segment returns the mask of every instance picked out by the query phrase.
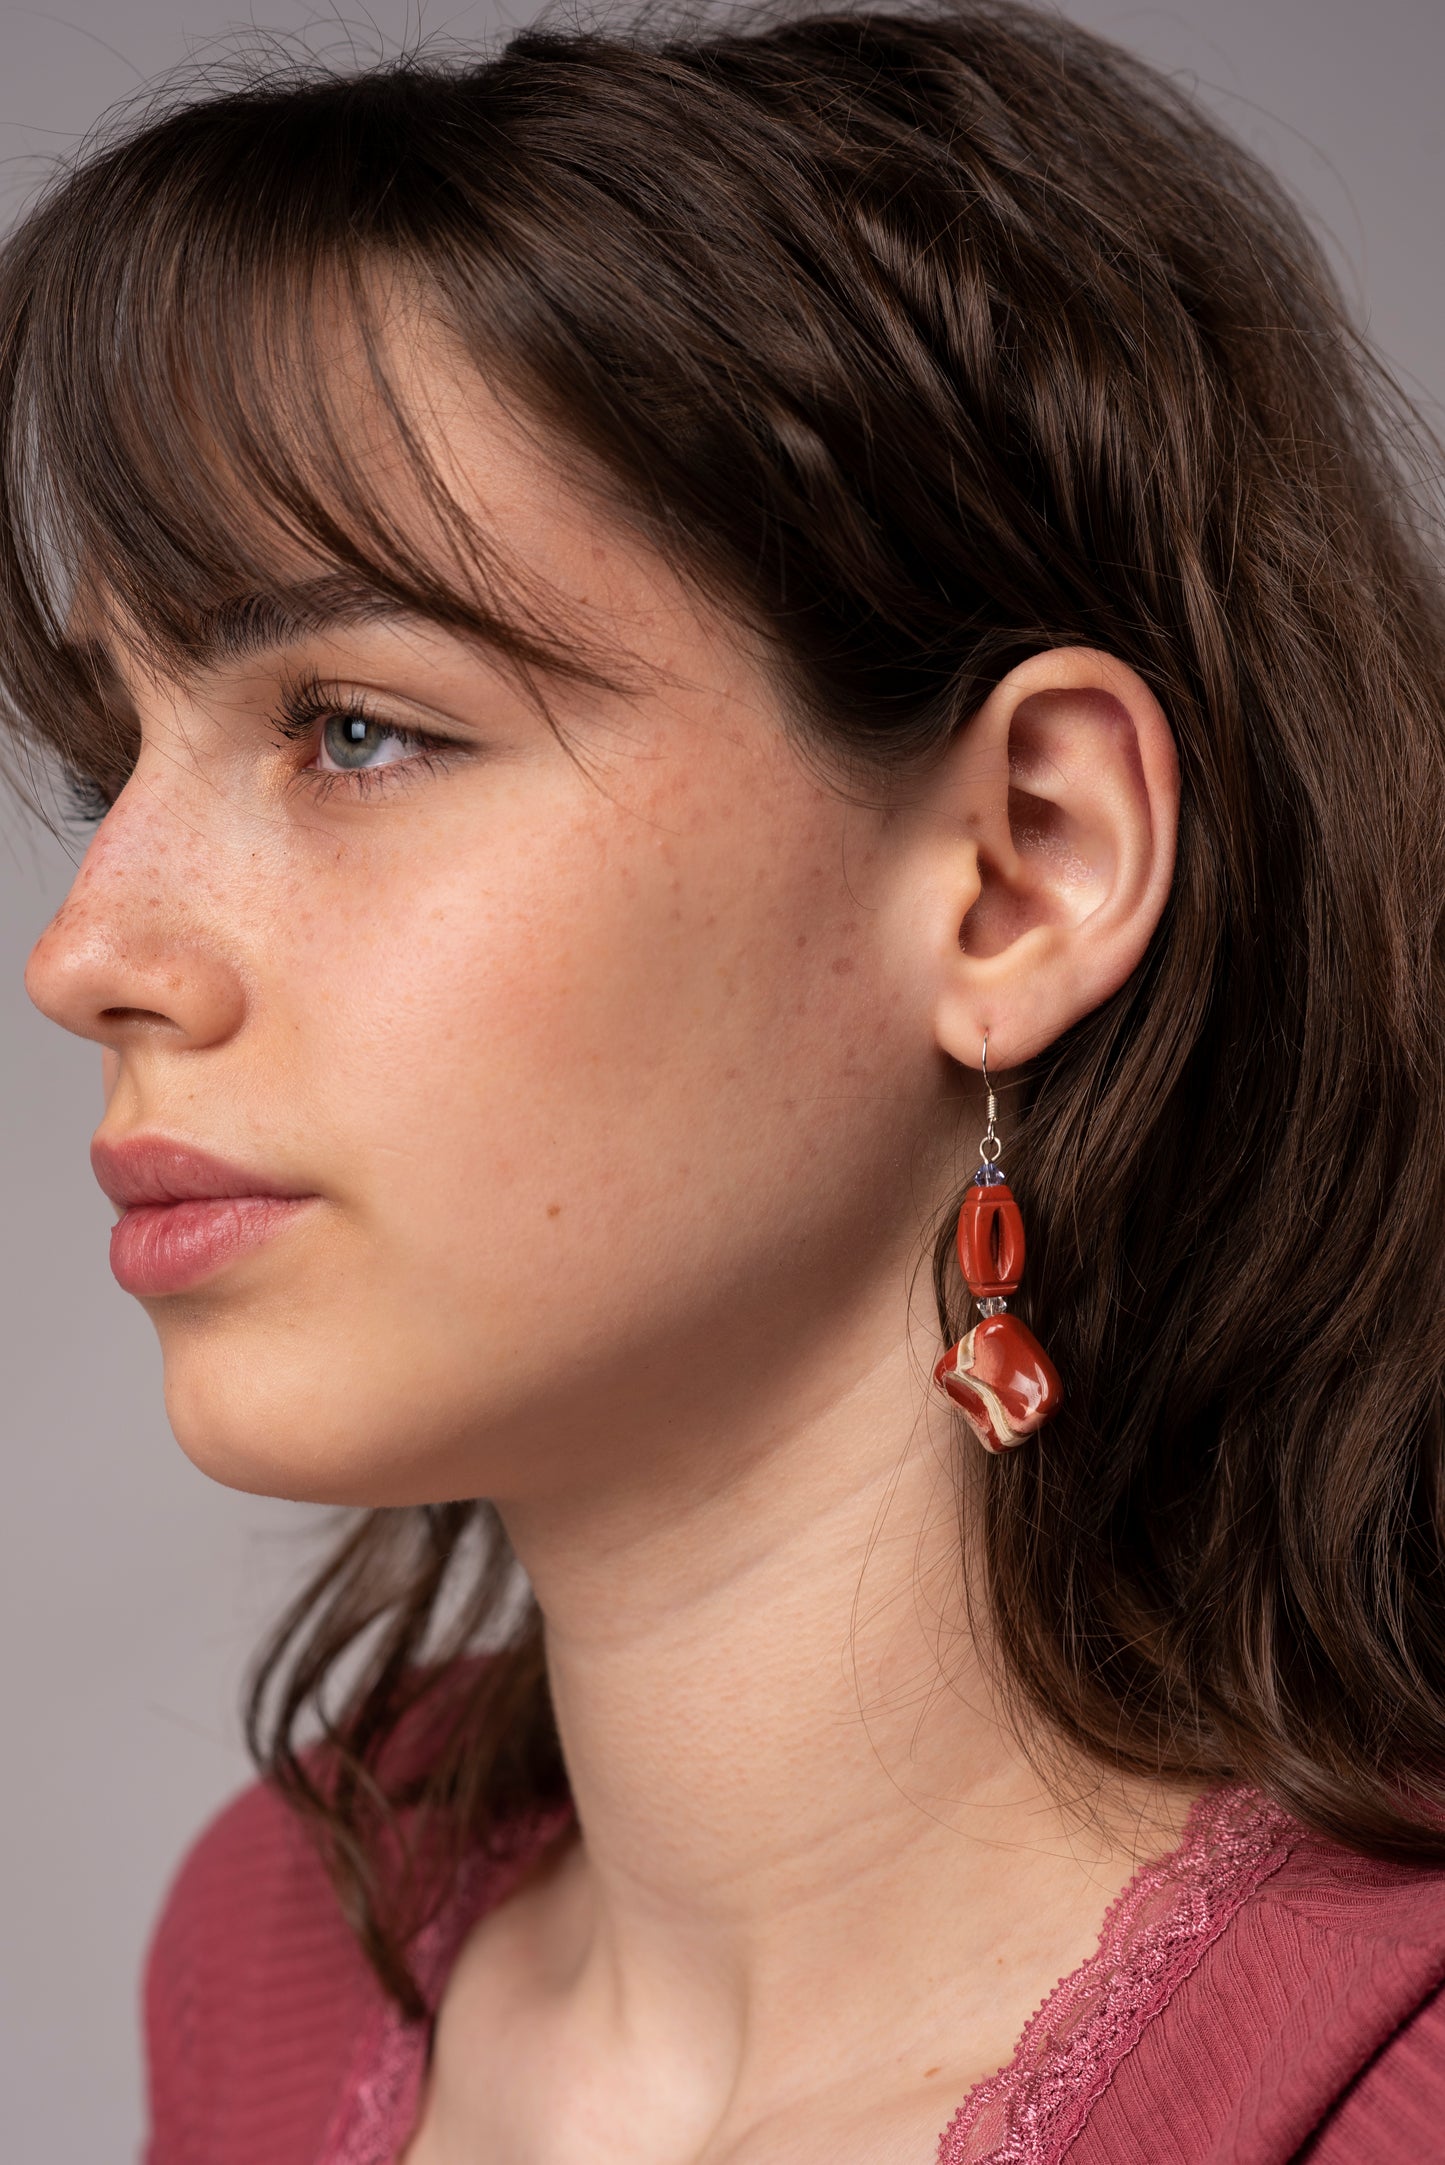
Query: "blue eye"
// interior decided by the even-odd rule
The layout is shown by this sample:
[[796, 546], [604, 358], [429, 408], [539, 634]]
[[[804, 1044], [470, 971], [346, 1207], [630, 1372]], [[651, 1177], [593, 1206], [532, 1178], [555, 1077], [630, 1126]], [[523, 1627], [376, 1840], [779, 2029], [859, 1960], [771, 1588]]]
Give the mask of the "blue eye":
[[359, 788], [373, 777], [378, 788], [387, 769], [406, 769], [407, 777], [440, 768], [454, 756], [465, 756], [467, 747], [423, 730], [413, 730], [370, 710], [367, 694], [322, 683], [310, 674], [296, 682], [283, 682], [272, 724], [281, 739], [308, 747], [309, 756], [304, 767], [295, 770], [298, 781], [305, 774], [315, 786], [324, 778], [353, 777]]
[[[336, 770], [353, 771], [391, 763], [405, 755], [413, 740], [393, 726], [355, 712], [330, 716], [322, 729], [321, 748], [324, 758]], [[378, 753], [389, 753], [387, 757], [378, 757]]]

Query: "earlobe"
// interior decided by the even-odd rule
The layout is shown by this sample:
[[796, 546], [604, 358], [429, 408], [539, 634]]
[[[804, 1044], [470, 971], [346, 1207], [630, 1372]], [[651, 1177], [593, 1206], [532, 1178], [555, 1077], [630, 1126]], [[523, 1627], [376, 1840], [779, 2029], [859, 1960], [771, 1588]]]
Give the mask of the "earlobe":
[[952, 1057], [973, 1066], [985, 1027], [1002, 1063], [1014, 1064], [1037, 1053], [1119, 988], [1141, 960], [1164, 908], [1173, 874], [1179, 799], [1178, 761], [1171, 731], [1159, 703], [1137, 672], [1113, 656], [1088, 648], [1060, 648], [1036, 654], [1007, 675], [960, 733], [939, 778], [957, 838], [960, 821], [974, 848], [953, 855], [952, 952], [944, 952], [938, 1006], [938, 1042]]

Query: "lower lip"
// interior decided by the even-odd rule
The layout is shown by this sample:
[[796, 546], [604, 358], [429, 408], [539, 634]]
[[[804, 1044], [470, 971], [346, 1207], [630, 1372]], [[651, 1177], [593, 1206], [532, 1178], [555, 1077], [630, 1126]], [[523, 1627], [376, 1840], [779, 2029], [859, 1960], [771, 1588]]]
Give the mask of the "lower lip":
[[243, 1254], [259, 1246], [288, 1225], [316, 1198], [250, 1196], [130, 1206], [111, 1230], [110, 1261], [114, 1276], [125, 1291], [142, 1299], [187, 1291]]

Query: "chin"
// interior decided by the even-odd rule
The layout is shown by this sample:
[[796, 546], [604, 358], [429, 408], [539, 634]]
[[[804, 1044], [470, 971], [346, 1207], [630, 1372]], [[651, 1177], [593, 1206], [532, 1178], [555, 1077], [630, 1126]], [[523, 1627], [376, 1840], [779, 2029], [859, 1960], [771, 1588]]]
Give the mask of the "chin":
[[[384, 1391], [368, 1388], [368, 1379], [320, 1358], [309, 1362], [305, 1376], [288, 1375], [280, 1361], [216, 1359], [194, 1343], [165, 1353], [165, 1406], [171, 1430], [185, 1455], [208, 1479], [242, 1492], [313, 1504], [365, 1508], [441, 1502], [472, 1491], [456, 1485], [455, 1458], [443, 1439], [417, 1434], [414, 1409], [389, 1409]], [[332, 1387], [338, 1374], [347, 1376], [345, 1388]]]
[[351, 1452], [337, 1449], [330, 1439], [247, 1418], [247, 1409], [232, 1406], [219, 1413], [185, 1393], [176, 1404], [167, 1392], [167, 1414], [172, 1433], [187, 1458], [202, 1473], [220, 1485], [246, 1493], [305, 1503], [361, 1507], [394, 1499], [375, 1494], [375, 1485]]

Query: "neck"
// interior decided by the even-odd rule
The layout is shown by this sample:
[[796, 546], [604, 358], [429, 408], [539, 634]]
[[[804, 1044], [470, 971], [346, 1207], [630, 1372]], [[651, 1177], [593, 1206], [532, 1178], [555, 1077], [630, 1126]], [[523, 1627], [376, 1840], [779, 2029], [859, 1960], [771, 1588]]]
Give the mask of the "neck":
[[689, 1495], [660, 1480], [626, 1498], [509, 1511], [507, 1522], [544, 1614], [554, 1701], [583, 1839], [566, 1914], [564, 1968], [605, 1970], [620, 2002], [705, 2003], [710, 2034], [797, 2036], [797, 2008], [818, 2004], [821, 1977], [831, 2022], [856, 1982], [860, 2021], [878, 2027], [880, 1970], [926, 1983], [945, 1971], [998, 1984], [999, 1964], [1017, 1957], [1026, 1976], [1024, 2013], [1039, 1995], [1029, 1950], [1041, 1946], [1045, 1985], [1089, 1951], [1103, 1908], [1139, 1858], [1173, 1845], [1186, 1801], [1121, 1783], [1104, 1810], [1097, 1768], [1088, 1776], [1092, 1812], [1071, 1811], [1044, 1783], [988, 1688], [988, 1656], [963, 1623], [957, 1432], [946, 1408], [916, 1405], [933, 1337], [923, 1331], [852, 1363], [845, 1388], [752, 1458], [752, 1472]]

